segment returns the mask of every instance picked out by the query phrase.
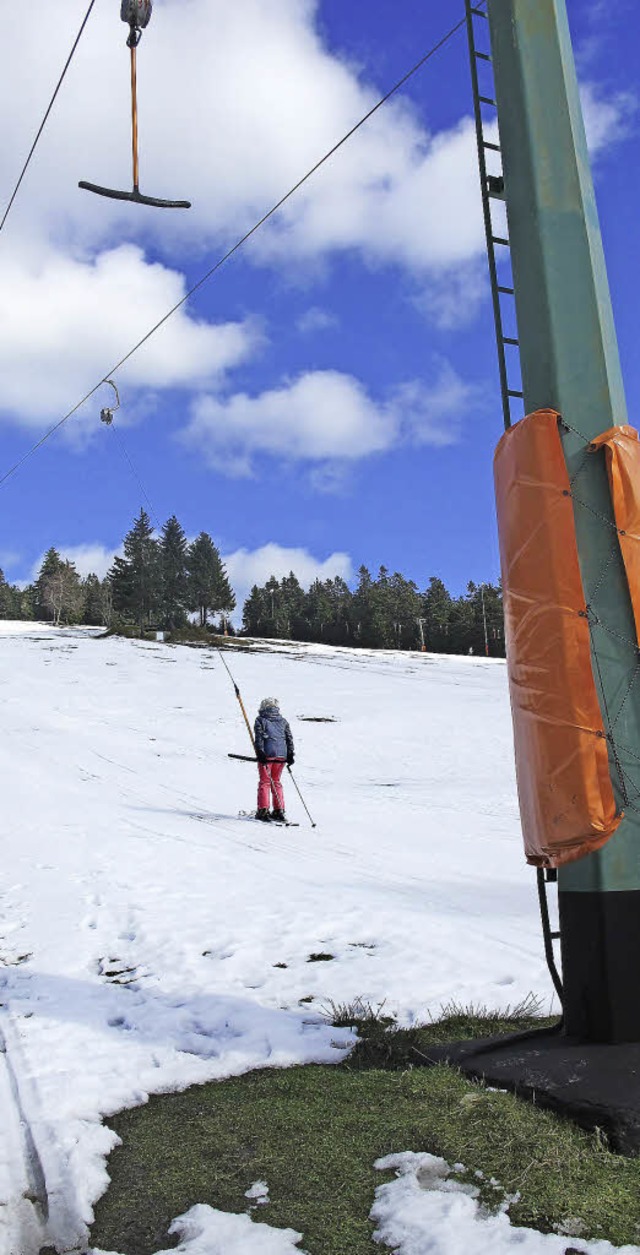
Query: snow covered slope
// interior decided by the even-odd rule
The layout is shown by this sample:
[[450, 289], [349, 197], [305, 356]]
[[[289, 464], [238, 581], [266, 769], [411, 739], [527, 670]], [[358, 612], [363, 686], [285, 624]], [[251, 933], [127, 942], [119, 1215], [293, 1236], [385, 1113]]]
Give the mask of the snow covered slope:
[[[33, 1255], [43, 1235], [63, 1250], [83, 1247], [94, 1201], [106, 1186], [105, 1157], [114, 1141], [102, 1118], [155, 1092], [271, 1064], [340, 1059], [349, 1034], [326, 1027], [321, 1007], [362, 997], [397, 1013], [406, 1024], [452, 999], [501, 1006], [536, 992], [551, 1006], [551, 991], [542, 952], [533, 872], [524, 865], [516, 802], [505, 666], [501, 661], [371, 653], [292, 645], [226, 654], [253, 718], [262, 696], [278, 695], [296, 738], [296, 775], [318, 827], [312, 831], [288, 781], [287, 809], [300, 828], [274, 829], [236, 817], [255, 805], [255, 768], [228, 760], [227, 751], [251, 752], [228, 676], [215, 652], [93, 637], [91, 630], [57, 631], [32, 625], [0, 624], [2, 843], [0, 902], [0, 1253]], [[317, 952], [334, 955], [332, 962], [307, 962]]]

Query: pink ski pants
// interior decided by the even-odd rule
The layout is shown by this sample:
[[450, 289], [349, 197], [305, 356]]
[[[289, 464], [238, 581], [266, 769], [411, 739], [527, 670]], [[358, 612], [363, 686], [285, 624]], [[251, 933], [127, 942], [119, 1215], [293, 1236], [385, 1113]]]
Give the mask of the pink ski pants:
[[284, 810], [284, 795], [281, 780], [282, 771], [285, 765], [283, 761], [272, 760], [264, 764], [259, 762], [259, 780], [257, 805], [259, 809], [269, 809], [270, 801], [272, 795], [274, 809]]

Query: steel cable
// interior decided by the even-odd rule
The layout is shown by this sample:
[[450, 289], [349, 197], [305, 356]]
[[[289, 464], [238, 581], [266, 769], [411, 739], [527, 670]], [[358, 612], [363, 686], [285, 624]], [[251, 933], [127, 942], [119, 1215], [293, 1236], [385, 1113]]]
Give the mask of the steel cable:
[[91, 0], [85, 16], [59, 79], [57, 85], [36, 135], [19, 177], [0, 223], [0, 232], [2, 231], [34, 154], [71, 63], [96, 1]]
[[105, 374], [85, 395], [82, 399], [59, 420], [12, 466], [0, 478], [0, 488], [86, 403], [111, 376], [115, 375], [190, 298], [215, 275], [218, 270], [255, 235], [266, 222], [323, 166], [375, 115], [436, 53], [442, 49], [465, 24], [466, 19], [462, 18], [408, 71], [315, 164], [212, 266], [193, 284], [182, 298], [112, 367]]

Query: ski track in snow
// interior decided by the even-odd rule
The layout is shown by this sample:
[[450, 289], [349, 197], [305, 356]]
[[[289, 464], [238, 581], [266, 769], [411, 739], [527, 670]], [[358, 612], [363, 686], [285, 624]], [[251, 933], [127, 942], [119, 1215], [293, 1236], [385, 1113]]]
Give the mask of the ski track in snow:
[[[36, 1255], [45, 1240], [59, 1250], [86, 1251], [93, 1204], [108, 1185], [106, 1157], [115, 1142], [107, 1117], [156, 1093], [265, 1066], [342, 1059], [351, 1035], [327, 1026], [321, 1008], [361, 997], [411, 1023], [451, 1000], [505, 1006], [535, 992], [548, 1008], [553, 1000], [540, 937], [534, 880], [523, 859], [516, 802], [505, 666], [498, 661], [284, 646], [237, 651], [228, 659], [251, 714], [267, 691], [277, 693], [296, 738], [296, 776], [318, 826], [312, 832], [290, 781], [285, 784], [289, 812], [300, 828], [271, 828], [238, 819], [238, 810], [255, 804], [255, 774], [250, 765], [229, 761], [227, 752], [246, 752], [246, 735], [228, 677], [215, 653], [114, 639], [94, 640], [90, 629], [56, 631], [44, 626], [0, 623], [1, 679], [5, 720], [2, 771], [5, 828], [0, 908], [0, 1255]], [[319, 950], [334, 956], [332, 962], [307, 962]]]

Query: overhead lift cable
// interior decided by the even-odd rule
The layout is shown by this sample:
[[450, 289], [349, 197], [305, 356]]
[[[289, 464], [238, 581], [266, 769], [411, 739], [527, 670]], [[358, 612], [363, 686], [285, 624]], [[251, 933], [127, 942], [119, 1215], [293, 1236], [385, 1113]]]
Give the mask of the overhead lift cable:
[[11, 467], [0, 478], [0, 488], [16, 473], [32, 455], [93, 397], [95, 393], [143, 347], [195, 293], [209, 281], [215, 274], [288, 200], [356, 134], [367, 121], [403, 87], [414, 75], [444, 47], [465, 24], [466, 19], [462, 18], [425, 54], [395, 84], [360, 120], [299, 179], [288, 192], [279, 199], [188, 291], [95, 385], [83, 398], [56, 423]]
[[112, 423], [111, 428], [118, 442], [123, 457], [127, 463], [133, 477], [136, 481], [140, 490], [142, 496], [146, 502], [151, 516], [159, 533], [162, 529], [158, 516], [155, 510], [139, 473], [131, 457], [123, 437], [116, 424]]
[[41, 123], [10, 199], [0, 222], [0, 232], [2, 231], [40, 139], [72, 61], [81, 38], [95, 4], [97, 0], [91, 0], [85, 16], [70, 52], [50, 102]]

